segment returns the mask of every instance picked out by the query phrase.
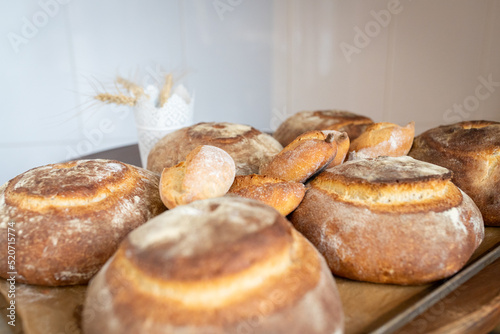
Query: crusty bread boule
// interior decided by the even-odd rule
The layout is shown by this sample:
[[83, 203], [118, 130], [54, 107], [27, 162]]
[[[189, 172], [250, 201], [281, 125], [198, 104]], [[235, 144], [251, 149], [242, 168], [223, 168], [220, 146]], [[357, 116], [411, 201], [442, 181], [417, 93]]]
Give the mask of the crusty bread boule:
[[89, 284], [83, 312], [83, 332], [87, 334], [181, 333], [337, 333], [343, 331], [343, 313], [335, 282], [323, 258], [311, 244], [277, 211], [257, 201], [235, 197], [223, 197], [198, 201], [165, 212], [129, 234], [115, 254]]
[[351, 112], [338, 110], [320, 110], [316, 111], [300, 111], [289, 117], [277, 128], [272, 136], [284, 146], [288, 145], [296, 138], [303, 133], [314, 130], [334, 130], [347, 133], [351, 141], [359, 136], [365, 129], [369, 125], [373, 123], [371, 119], [365, 116], [359, 115]]
[[303, 201], [290, 217], [291, 221], [298, 230], [312, 242], [325, 257], [334, 274], [352, 279], [379, 283], [412, 284], [426, 283], [448, 277], [461, 269], [484, 238], [483, 220], [477, 207], [471, 199], [451, 182], [451, 172], [444, 168], [404, 156], [355, 160], [326, 170], [312, 181]]
[[[9, 278], [8, 272], [17, 271], [16, 282], [51, 286], [85, 284], [115, 251], [121, 241], [129, 232], [165, 210], [158, 192], [159, 175], [138, 167], [111, 160], [78, 160], [65, 163], [47, 165], [31, 169], [21, 174], [0, 187], [0, 244], [5, 245], [5, 251], [0, 252], [0, 277]], [[15, 252], [15, 268], [7, 267], [7, 248], [8, 232], [13, 236]]]
[[465, 121], [458, 123], [436, 127], [428, 130], [415, 138], [414, 143], [409, 155], [417, 159], [445, 167], [453, 171], [453, 182], [472, 198], [481, 211], [486, 225], [495, 226], [500, 226], [500, 122], [486, 121]]
[[188, 154], [186, 160], [173, 167], [165, 168], [161, 175], [159, 191], [163, 202], [170, 210], [179, 205], [187, 204], [197, 200], [211, 198], [225, 195], [233, 183], [235, 176], [235, 165], [231, 156], [221, 149], [210, 145], [200, 145]]
[[228, 153], [234, 160], [236, 168], [236, 175], [245, 175], [257, 173], [261, 165], [270, 161], [273, 156], [280, 152], [284, 148], [273, 137], [247, 125], [223, 122], [213, 122], [209, 123], [200, 123], [180, 129], [169, 134], [162, 138], [153, 148], [150, 152], [147, 161], [147, 169], [160, 173], [165, 168], [174, 166], [181, 162], [186, 160], [187, 154], [200, 145], [211, 145], [222, 149]]

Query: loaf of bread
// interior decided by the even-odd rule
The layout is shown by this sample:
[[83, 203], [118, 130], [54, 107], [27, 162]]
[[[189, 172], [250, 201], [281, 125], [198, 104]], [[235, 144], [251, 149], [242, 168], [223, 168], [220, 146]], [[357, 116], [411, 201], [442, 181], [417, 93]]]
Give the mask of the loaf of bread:
[[414, 126], [414, 122], [413, 121], [402, 127], [396, 124], [385, 122], [375, 123], [367, 127], [365, 131], [357, 138], [351, 142], [349, 150], [348, 160], [354, 160], [368, 158], [375, 158], [381, 156], [389, 156], [396, 157], [406, 155], [409, 151], [412, 145], [415, 133]]
[[326, 130], [321, 132], [325, 134], [331, 134], [335, 143], [337, 147], [337, 151], [334, 158], [326, 168], [333, 167], [339, 165], [344, 162], [349, 150], [350, 144], [350, 140], [346, 132], [342, 132], [333, 130]]
[[[158, 191], [159, 175], [143, 169], [117, 161], [109, 160], [78, 160], [65, 163], [48, 165], [31, 169], [21, 174], [0, 187], [0, 244], [5, 245], [5, 251], [0, 252], [0, 275], [5, 278], [9, 277], [8, 272], [17, 272], [16, 282], [52, 286], [84, 284], [93, 276], [116, 250], [120, 242], [129, 232], [165, 210]], [[8, 266], [7, 240], [12, 240], [11, 246], [15, 249], [14, 267]]]
[[83, 312], [83, 332], [87, 334], [172, 333], [336, 333], [343, 331], [343, 314], [335, 282], [323, 258], [311, 244], [277, 211], [257, 201], [235, 197], [223, 197], [198, 201], [167, 211], [130, 233], [113, 256], [89, 284]]
[[173, 167], [165, 168], [161, 174], [160, 185], [160, 195], [163, 202], [169, 210], [177, 206], [187, 204], [197, 200], [218, 197], [225, 195], [233, 183], [235, 176], [235, 165], [233, 160], [230, 155], [220, 148], [208, 145], [200, 145], [188, 154], [186, 160]]
[[409, 155], [417, 159], [445, 167], [453, 171], [453, 182], [472, 198], [481, 211], [485, 224], [492, 226], [500, 226], [500, 123], [491, 121], [466, 121], [458, 123], [433, 128], [416, 137]]
[[292, 182], [274, 178], [267, 176], [254, 174], [252, 175], [237, 176], [227, 194], [235, 195], [260, 201], [272, 207], [285, 216], [292, 212], [299, 205], [303, 198], [306, 190], [304, 184], [297, 182]]
[[268, 163], [261, 166], [260, 170], [260, 174], [288, 181], [299, 182], [305, 182], [313, 175], [324, 168], [331, 163], [335, 156], [337, 151], [337, 145], [334, 139], [333, 133], [326, 134], [320, 131], [309, 131], [299, 136], [287, 146]]
[[236, 175], [244, 175], [258, 173], [261, 164], [269, 162], [273, 156], [280, 152], [283, 148], [273, 137], [254, 128], [246, 125], [223, 122], [221, 123], [200, 123], [177, 130], [167, 135], [158, 142], [149, 153], [147, 161], [147, 169], [160, 173], [167, 167], [172, 167], [186, 160], [187, 154], [200, 145], [211, 145], [222, 149], [228, 153], [233, 159], [236, 164]]
[[351, 141], [356, 138], [364, 131], [367, 126], [373, 122], [370, 118], [346, 111], [334, 110], [322, 110], [318, 111], [302, 111], [295, 114], [286, 119], [274, 132], [273, 137], [277, 140], [284, 146], [288, 145], [298, 136], [308, 131], [317, 130], [334, 130], [347, 133]]
[[386, 157], [349, 161], [325, 171], [310, 182], [310, 186], [301, 204], [290, 216], [291, 221], [298, 230], [313, 243], [324, 256], [334, 274], [352, 279], [379, 283], [408, 284], [417, 284], [430, 282], [450, 276], [462, 268], [484, 237], [484, 228], [481, 214], [472, 200], [451, 182], [451, 172], [444, 168], [404, 156], [400, 157]]

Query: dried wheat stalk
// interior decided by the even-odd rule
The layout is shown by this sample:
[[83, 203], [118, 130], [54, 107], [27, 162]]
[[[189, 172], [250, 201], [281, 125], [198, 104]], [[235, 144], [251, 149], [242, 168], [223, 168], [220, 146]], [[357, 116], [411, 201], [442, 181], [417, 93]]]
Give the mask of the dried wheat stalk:
[[172, 74], [168, 74], [165, 79], [165, 83], [161, 91], [160, 96], [160, 107], [163, 107], [166, 102], [170, 96], [170, 92], [172, 87]]
[[[116, 79], [116, 83], [120, 85], [126, 89], [133, 96], [129, 96], [119, 92], [118, 94], [104, 93], [100, 93], [93, 97], [97, 100], [109, 104], [113, 103], [119, 105], [125, 105], [134, 106], [139, 98], [145, 94], [143, 87], [140, 86], [122, 77], [118, 76]], [[168, 74], [165, 78], [165, 83], [160, 93], [160, 108], [164, 105], [170, 96], [171, 91], [173, 83], [172, 74]]]
[[137, 98], [128, 96], [121, 94], [99, 93], [101, 94], [96, 95], [94, 98], [102, 102], [110, 104], [112, 103], [120, 105], [125, 105], [134, 106], [136, 102]]
[[118, 76], [115, 82], [121, 85], [129, 91], [133, 96], [137, 98], [141, 97], [144, 93], [144, 88], [126, 79], [119, 76]]

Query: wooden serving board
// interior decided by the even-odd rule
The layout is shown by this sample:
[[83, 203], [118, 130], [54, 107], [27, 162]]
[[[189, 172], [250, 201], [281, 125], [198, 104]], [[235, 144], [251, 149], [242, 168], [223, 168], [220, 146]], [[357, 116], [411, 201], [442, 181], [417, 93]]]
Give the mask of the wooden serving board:
[[[453, 285], [452, 279], [459, 278], [480, 261], [495, 252], [500, 254], [500, 228], [485, 228], [485, 239], [473, 255], [467, 266], [451, 278], [431, 284], [416, 286], [402, 286], [361, 282], [335, 277], [346, 317], [345, 330], [346, 334], [370, 333], [388, 333], [396, 331], [400, 334], [435, 333], [486, 333], [500, 323], [500, 259], [497, 259], [476, 274], [471, 272], [473, 278]], [[16, 327], [7, 325], [6, 308], [8, 304], [8, 283], [4, 279], [0, 283], [0, 306], [3, 313], [0, 326], [0, 333], [23, 334], [81, 334], [80, 322], [82, 307], [85, 296], [86, 286], [77, 286], [53, 288], [16, 284]], [[406, 314], [417, 306], [417, 313]]]

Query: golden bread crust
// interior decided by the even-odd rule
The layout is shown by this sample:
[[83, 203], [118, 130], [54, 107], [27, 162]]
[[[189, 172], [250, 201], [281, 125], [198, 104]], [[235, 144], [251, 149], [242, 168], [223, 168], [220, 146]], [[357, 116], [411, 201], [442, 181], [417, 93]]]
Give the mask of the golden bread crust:
[[337, 150], [336, 154], [334, 158], [331, 162], [326, 168], [334, 167], [343, 163], [348, 153], [350, 145], [350, 141], [349, 137], [346, 132], [342, 132], [333, 130], [326, 130], [322, 131], [325, 135], [333, 134], [333, 139], [337, 145]]
[[356, 206], [364, 206], [375, 212], [393, 212], [402, 213], [434, 211], [443, 211], [462, 203], [462, 196], [458, 188], [450, 182], [452, 173], [448, 170], [439, 166], [423, 163], [408, 157], [401, 157], [397, 159], [368, 159], [356, 161], [350, 161], [334, 168], [329, 169], [319, 175], [311, 181], [310, 185], [327, 191], [337, 200], [347, 202]]
[[187, 204], [197, 200], [222, 196], [226, 194], [233, 182], [235, 177], [235, 167], [234, 160], [223, 150], [213, 146], [207, 145], [200, 145], [188, 154], [186, 160], [173, 167], [165, 168], [161, 174], [160, 185], [160, 195], [163, 202], [170, 210], [177, 206]]
[[325, 171], [311, 182], [311, 186], [298, 208], [291, 214], [290, 219], [296, 228], [313, 243], [325, 257], [334, 274], [353, 279], [381, 283], [406, 284], [421, 284], [448, 277], [463, 267], [484, 237], [484, 229], [480, 212], [470, 198], [451, 183], [449, 172], [443, 168], [406, 157], [393, 158], [386, 157], [348, 162]]
[[286, 181], [263, 175], [252, 174], [254, 175], [237, 176], [227, 194], [231, 194], [260, 201], [275, 208], [279, 212], [285, 216], [292, 212], [301, 202], [305, 194], [306, 189], [303, 183]]
[[[144, 332], [151, 333], [176, 332], [231, 333], [247, 325], [258, 316], [258, 331], [296, 333], [307, 328], [313, 329], [311, 333], [333, 332], [343, 326], [343, 316], [334, 281], [328, 271], [324, 260], [310, 243], [292, 228], [285, 218], [269, 207], [256, 201], [227, 197], [195, 202], [172, 210], [131, 233], [114, 256], [90, 284], [83, 314], [91, 314], [85, 311], [99, 307], [99, 297], [108, 301], [92, 319], [83, 319], [84, 333], [91, 333], [95, 330], [105, 333], [129, 333]], [[315, 310], [307, 310], [313, 301]], [[189, 226], [178, 226], [184, 222]]]
[[453, 182], [472, 198], [481, 211], [486, 225], [500, 226], [500, 198], [499, 194], [500, 184], [500, 123], [489, 121], [466, 121], [431, 129], [416, 137], [409, 155], [417, 159], [445, 167], [453, 171]]
[[371, 119], [367, 117], [346, 111], [336, 110], [321, 110], [317, 111], [301, 111], [291, 116], [282, 123], [274, 132], [273, 137], [277, 140], [284, 146], [288, 145], [300, 135], [306, 132], [316, 130], [334, 130], [347, 133], [351, 141], [359, 136], [369, 124], [374, 123]]
[[258, 173], [261, 164], [266, 163], [276, 154], [280, 152], [283, 148], [273, 137], [247, 125], [223, 122], [218, 122], [204, 123], [202, 122], [173, 132], [167, 135], [158, 142], [148, 154], [147, 169], [159, 173], [165, 168], [174, 166], [181, 162], [186, 160], [187, 155], [199, 145], [209, 145], [217, 147], [227, 152], [233, 159], [235, 163], [237, 175], [244, 175]]
[[[66, 163], [48, 165], [34, 168], [16, 177], [0, 188], [0, 230], [4, 232], [0, 237], [0, 243], [7, 244], [7, 224], [13, 221], [16, 238], [16, 259], [17, 281], [23, 283], [46, 285], [61, 285], [84, 284], [93, 276], [117, 248], [119, 243], [128, 232], [165, 210], [158, 193], [159, 176], [149, 171], [117, 161], [109, 160], [79, 160]], [[0, 253], [0, 271], [2, 277], [8, 277], [6, 253]]]
[[334, 139], [334, 133], [326, 134], [320, 131], [310, 131], [301, 135], [288, 145], [268, 163], [261, 166], [260, 174], [288, 181], [299, 182], [304, 182], [319, 171], [326, 167], [335, 157], [337, 150], [337, 145]]
[[396, 157], [406, 155], [411, 148], [413, 142], [415, 130], [414, 129], [414, 123], [413, 121], [402, 127], [396, 124], [385, 122], [375, 123], [367, 127], [365, 131], [361, 135], [351, 142], [349, 153], [348, 160], [354, 160], [366, 158], [374, 158], [380, 156], [389, 156]]

